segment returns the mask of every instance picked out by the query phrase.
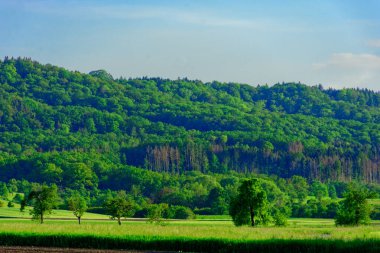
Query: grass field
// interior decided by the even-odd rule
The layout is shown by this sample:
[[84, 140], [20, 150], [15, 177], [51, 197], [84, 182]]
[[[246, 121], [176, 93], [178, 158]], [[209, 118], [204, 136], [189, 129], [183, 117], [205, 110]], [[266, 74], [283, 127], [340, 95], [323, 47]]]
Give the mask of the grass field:
[[172, 237], [201, 238], [212, 238], [242, 240], [292, 239], [340, 239], [344, 240], [365, 239], [380, 239], [380, 221], [373, 222], [370, 226], [352, 227], [336, 227], [332, 219], [299, 219], [290, 219], [290, 225], [286, 227], [259, 227], [255, 228], [247, 227], [235, 227], [230, 221], [197, 220], [171, 221], [167, 221], [160, 225], [151, 224], [144, 221], [123, 221], [121, 226], [117, 225], [117, 221], [84, 221], [80, 226], [74, 221], [58, 220], [48, 220], [42, 225], [30, 220], [4, 219], [0, 219], [0, 232], [14, 232], [21, 233], [33, 231], [35, 233], [82, 235], [113, 236], [149, 236]]
[[355, 227], [335, 227], [333, 220], [329, 219], [290, 219], [288, 227], [259, 227], [255, 228], [247, 227], [235, 227], [230, 220], [210, 219], [204, 218], [200, 220], [182, 221], [168, 221], [161, 225], [150, 224], [146, 222], [124, 221], [120, 227], [115, 221], [85, 221], [80, 225], [70, 220], [48, 220], [42, 225], [30, 220], [6, 219], [0, 219], [0, 245], [14, 245], [99, 248], [159, 250], [218, 252], [273, 252], [362, 252], [379, 252], [380, 246], [380, 221], [374, 222], [369, 226]]
[[371, 226], [353, 227], [335, 227], [333, 220], [327, 219], [291, 219], [289, 227], [260, 227], [256, 228], [246, 227], [234, 227], [231, 221], [214, 221], [210, 220], [206, 221], [199, 220], [189, 221], [168, 221], [161, 225], [150, 224], [146, 222], [132, 221], [124, 221], [120, 227], [115, 221], [86, 221], [79, 225], [74, 221], [55, 221], [48, 220], [42, 225], [30, 220], [0, 219], [0, 232], [14, 232], [21, 233], [33, 231], [35, 233], [82, 235], [113, 236], [149, 236], [172, 237], [201, 238], [219, 238], [224, 239], [247, 240], [288, 239], [341, 239], [345, 240], [362, 239], [380, 239], [380, 222], [374, 222]]
[[197, 216], [197, 220], [165, 221], [160, 225], [152, 224], [142, 221], [123, 220], [121, 226], [105, 215], [86, 213], [83, 217], [82, 225], [78, 225], [72, 212], [64, 210], [56, 210], [48, 217], [62, 220], [45, 220], [45, 224], [39, 224], [35, 221], [30, 220], [29, 210], [21, 213], [18, 206], [12, 208], [0, 207], [0, 217], [18, 217], [16, 218], [0, 218], [0, 245], [19, 246], [66, 247], [150, 250], [204, 252], [342, 252], [380, 252], [380, 221], [373, 221], [371, 225], [359, 227], [335, 227], [333, 219], [309, 219], [297, 218], [289, 219], [289, 227], [235, 227], [228, 215], [206, 216]]

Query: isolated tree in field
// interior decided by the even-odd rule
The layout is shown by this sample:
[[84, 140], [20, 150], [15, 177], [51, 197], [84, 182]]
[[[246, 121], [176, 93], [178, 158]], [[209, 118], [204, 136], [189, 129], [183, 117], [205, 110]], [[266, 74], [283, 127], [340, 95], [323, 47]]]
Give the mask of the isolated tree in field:
[[238, 195], [234, 198], [232, 200], [230, 204], [230, 214], [232, 218], [235, 225], [238, 226], [250, 224], [251, 226], [255, 226], [257, 220], [258, 221], [265, 224], [268, 220], [268, 215], [266, 211], [267, 202], [267, 198], [266, 194], [261, 185], [258, 179], [248, 179], [243, 181], [241, 185], [238, 190]]
[[33, 218], [34, 219], [39, 220], [41, 224], [43, 223], [45, 214], [50, 214], [54, 208], [58, 205], [59, 197], [57, 191], [57, 186], [55, 185], [49, 186], [43, 185], [33, 189], [32, 190], [27, 197], [27, 198], [22, 201], [21, 206], [21, 211], [23, 211], [26, 205], [30, 205], [34, 208], [30, 212]]
[[148, 221], [151, 223], [162, 224], [163, 220], [161, 219], [165, 218], [167, 219], [169, 215], [170, 210], [169, 205], [165, 203], [160, 203], [162, 204], [154, 204], [149, 207], [148, 214]]
[[117, 195], [117, 196], [114, 197], [107, 200], [105, 204], [106, 209], [108, 214], [110, 215], [112, 219], [116, 219], [118, 220], [118, 224], [121, 225], [121, 218], [124, 217], [130, 216], [132, 213], [134, 208], [133, 201], [129, 200], [127, 195], [125, 191], [119, 191]]
[[347, 192], [345, 194], [345, 199], [341, 203], [335, 218], [336, 225], [352, 225], [357, 226], [361, 224], [369, 224], [370, 220], [371, 207], [366, 199], [373, 197], [375, 195], [363, 187], [357, 184], [351, 183], [348, 188]]
[[77, 192], [76, 192], [67, 200], [69, 208], [74, 214], [77, 218], [78, 219], [78, 223], [81, 224], [81, 218], [88, 208], [85, 198], [82, 196]]

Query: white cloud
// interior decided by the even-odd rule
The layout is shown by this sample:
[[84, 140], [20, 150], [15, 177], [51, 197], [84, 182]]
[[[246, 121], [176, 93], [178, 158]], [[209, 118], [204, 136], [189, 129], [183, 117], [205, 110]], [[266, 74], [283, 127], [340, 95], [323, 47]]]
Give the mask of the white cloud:
[[313, 67], [315, 73], [319, 80], [329, 86], [340, 87], [364, 87], [376, 90], [380, 90], [380, 56], [372, 54], [364, 54], [342, 53], [336, 53], [331, 56], [330, 59], [323, 63], [314, 64]]
[[218, 26], [241, 27], [252, 27], [256, 25], [254, 21], [235, 18], [225, 18], [219, 17], [212, 13], [202, 12], [186, 11], [178, 9], [170, 8], [146, 7], [139, 7], [123, 6], [118, 8], [112, 7], [105, 8], [103, 7], [100, 8], [96, 7], [91, 10], [98, 16], [103, 17], [121, 19], [155, 19], [173, 21], [184, 23], [211, 26]]
[[380, 48], [380, 39], [375, 39], [377, 40], [370, 40], [368, 41], [368, 45], [371, 47]]
[[369, 70], [373, 69], [378, 70], [380, 69], [380, 57], [376, 55], [370, 54], [363, 54], [343, 53], [334, 53], [326, 63], [315, 64], [315, 68], [318, 69], [329, 68], [331, 67], [345, 69], [362, 69]]

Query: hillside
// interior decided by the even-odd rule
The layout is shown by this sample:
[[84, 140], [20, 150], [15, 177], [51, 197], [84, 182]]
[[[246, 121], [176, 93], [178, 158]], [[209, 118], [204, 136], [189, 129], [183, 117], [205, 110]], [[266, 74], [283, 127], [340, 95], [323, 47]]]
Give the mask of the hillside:
[[[101, 70], [85, 74], [50, 65], [43, 65], [29, 59], [15, 59], [5, 58], [0, 65], [0, 176], [4, 181], [12, 178], [69, 185], [80, 183], [89, 186], [95, 183], [104, 188], [117, 188], [123, 185], [115, 175], [119, 175], [123, 169], [136, 167], [158, 172], [181, 174], [187, 171], [199, 171], [204, 173], [251, 172], [276, 175], [287, 178], [293, 175], [300, 175], [309, 179], [343, 181], [358, 179], [367, 182], [380, 183], [380, 93], [367, 90], [352, 89], [334, 90], [316, 86], [312, 87], [297, 83], [289, 83], [254, 87], [244, 84], [194, 81], [185, 79], [171, 80], [156, 78], [115, 79], [105, 71]], [[76, 171], [82, 171], [82, 175], [74, 176]]]

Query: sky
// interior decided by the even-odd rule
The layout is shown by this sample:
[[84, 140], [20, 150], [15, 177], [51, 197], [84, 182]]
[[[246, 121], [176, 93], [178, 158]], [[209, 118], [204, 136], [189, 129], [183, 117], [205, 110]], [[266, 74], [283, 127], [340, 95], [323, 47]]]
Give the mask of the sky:
[[176, 79], [181, 78], [197, 79], [205, 82], [212, 81], [247, 83], [251, 85], [266, 84], [271, 85], [278, 82], [299, 82], [311, 85], [321, 84], [326, 88], [360, 87], [380, 91], [380, 1], [320, 0], [309, 1], [305, 0], [252, 1], [194, 0], [190, 1], [180, 0], [101, 1], [91, 0], [69, 1], [15, 0], [0, 0], [0, 56], [29, 57], [44, 64], [48, 63], [87, 73], [93, 70], [104, 69], [116, 77], [140, 77], [144, 76]]

